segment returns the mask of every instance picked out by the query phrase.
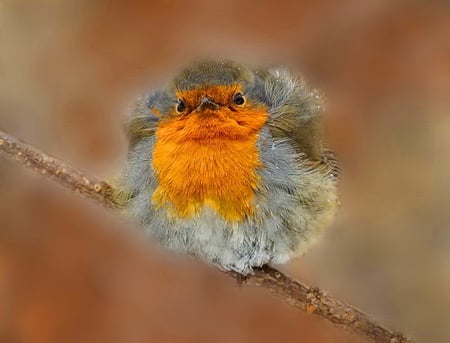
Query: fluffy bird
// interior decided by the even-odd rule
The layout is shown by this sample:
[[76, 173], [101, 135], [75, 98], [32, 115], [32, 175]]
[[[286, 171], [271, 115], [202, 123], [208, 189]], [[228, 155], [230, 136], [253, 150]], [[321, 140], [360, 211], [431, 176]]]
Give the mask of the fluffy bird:
[[169, 87], [149, 93], [138, 100], [132, 110], [127, 130], [130, 144], [126, 168], [121, 183], [121, 192], [117, 196], [143, 228], [164, 246], [177, 252], [185, 252], [204, 259], [224, 269], [247, 275], [254, 268], [269, 263], [280, 264], [302, 254], [334, 216], [338, 205], [337, 186], [339, 168], [331, 151], [325, 148], [323, 141], [322, 112], [322, 100], [318, 93], [307, 86], [303, 79], [282, 68], [264, 69], [251, 68], [231, 62], [204, 61], [190, 65], [177, 75]]

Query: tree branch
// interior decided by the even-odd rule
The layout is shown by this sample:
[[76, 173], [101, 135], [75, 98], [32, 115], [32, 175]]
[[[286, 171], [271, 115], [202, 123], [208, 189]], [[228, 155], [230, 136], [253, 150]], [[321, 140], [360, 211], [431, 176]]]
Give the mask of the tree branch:
[[[362, 336], [379, 343], [413, 343], [414, 341], [401, 334], [383, 327], [372, 320], [368, 316], [357, 309], [329, 295], [325, 292], [293, 280], [272, 267], [265, 266], [255, 270], [254, 274], [244, 277], [239, 274], [230, 272], [226, 273], [237, 280], [242, 284], [264, 287], [294, 307], [308, 313], [317, 315], [332, 323], [337, 327]], [[18, 162], [52, 179], [61, 185], [86, 197], [94, 199], [109, 207], [115, 208], [116, 205], [111, 196], [113, 189], [109, 184], [87, 175], [49, 156], [35, 148], [19, 140], [12, 136], [0, 131], [0, 154], [4, 154], [9, 158]]]
[[52, 179], [64, 187], [81, 194], [86, 197], [91, 198], [99, 202], [108, 207], [116, 208], [116, 205], [111, 196], [113, 189], [108, 183], [87, 175], [80, 171], [40, 151], [32, 146], [27, 144], [12, 136], [0, 131], [0, 154], [4, 153], [7, 157], [20, 163], [27, 167]]

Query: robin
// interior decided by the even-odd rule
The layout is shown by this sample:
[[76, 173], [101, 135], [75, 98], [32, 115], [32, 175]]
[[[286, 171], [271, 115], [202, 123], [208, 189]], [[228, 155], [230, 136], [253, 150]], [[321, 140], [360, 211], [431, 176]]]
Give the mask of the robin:
[[322, 121], [322, 101], [317, 92], [309, 88], [302, 79], [283, 69], [258, 69], [246, 67], [233, 62], [203, 61], [191, 65], [179, 73], [167, 89], [155, 91], [139, 99], [133, 108], [128, 126], [129, 152], [119, 197], [139, 223], [158, 241], [171, 250], [188, 253], [207, 260], [223, 269], [248, 274], [254, 268], [268, 263], [279, 264], [301, 255], [333, 217], [338, 204], [337, 187], [339, 169], [331, 151], [324, 148]]

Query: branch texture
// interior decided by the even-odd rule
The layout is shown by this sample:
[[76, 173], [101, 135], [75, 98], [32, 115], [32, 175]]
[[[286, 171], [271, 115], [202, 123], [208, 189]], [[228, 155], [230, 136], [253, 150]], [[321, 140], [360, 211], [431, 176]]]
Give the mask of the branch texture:
[[80, 171], [52, 157], [12, 136], [0, 131], [0, 155], [3, 154], [7, 157], [18, 162], [27, 167], [52, 179], [64, 187], [100, 202], [108, 207], [116, 207], [116, 205], [110, 196], [112, 188], [108, 183], [87, 175]]
[[[401, 334], [383, 327], [375, 322], [366, 315], [354, 307], [332, 297], [325, 292], [293, 280], [272, 267], [266, 266], [255, 270], [254, 274], [245, 277], [236, 273], [227, 273], [241, 283], [265, 288], [288, 303], [296, 308], [321, 317], [332, 323], [337, 327], [362, 336], [378, 343], [413, 343], [414, 341]], [[92, 198], [109, 207], [117, 207], [111, 196], [113, 188], [107, 183], [87, 175], [53, 158], [12, 136], [0, 131], [0, 153], [13, 160], [17, 161], [27, 167], [47, 176], [66, 188], [81, 193], [84, 197]]]

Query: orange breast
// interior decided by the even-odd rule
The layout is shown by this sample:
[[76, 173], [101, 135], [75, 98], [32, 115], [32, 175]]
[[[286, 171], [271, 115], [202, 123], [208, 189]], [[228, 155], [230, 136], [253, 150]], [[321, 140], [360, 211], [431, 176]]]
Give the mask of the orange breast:
[[193, 113], [187, 116], [170, 119], [161, 123], [156, 132], [156, 141], [153, 156], [153, 166], [156, 171], [158, 180], [158, 187], [153, 195], [153, 202], [157, 206], [166, 208], [170, 215], [186, 218], [198, 215], [204, 206], [212, 208], [224, 218], [230, 221], [238, 221], [253, 214], [255, 209], [253, 202], [255, 191], [259, 181], [257, 170], [261, 165], [256, 145], [259, 131], [267, 119], [267, 112], [265, 108], [258, 107], [237, 113], [224, 109], [208, 116]]

